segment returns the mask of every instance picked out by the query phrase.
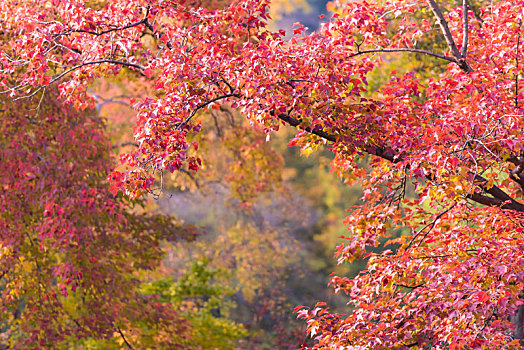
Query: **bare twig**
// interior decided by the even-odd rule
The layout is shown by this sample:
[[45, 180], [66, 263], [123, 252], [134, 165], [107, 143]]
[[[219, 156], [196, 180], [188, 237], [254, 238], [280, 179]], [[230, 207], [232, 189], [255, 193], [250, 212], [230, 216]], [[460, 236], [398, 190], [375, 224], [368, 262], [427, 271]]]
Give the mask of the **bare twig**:
[[120, 65], [131, 67], [141, 70], [147, 69], [143, 66], [136, 64], [128, 62], [108, 59], [103, 59], [101, 60], [91, 61], [80, 64], [69, 69], [54, 77], [49, 83], [50, 84], [54, 83], [55, 82], [63, 77], [73, 71], [84, 67], [85, 66], [106, 63]]
[[185, 120], [177, 126], [178, 130], [182, 125], [186, 125], [194, 116], [199, 110], [214, 102], [231, 97], [240, 97], [240, 95], [239, 94], [235, 94], [231, 93], [233, 94], [227, 94], [219, 96], [204, 102], [196, 106]]
[[13, 101], [17, 101], [19, 100], [33, 97], [35, 95], [43, 89], [45, 89], [45, 87], [40, 87], [31, 93], [27, 95], [17, 97], [13, 99]]
[[[69, 33], [82, 33], [89, 34], [95, 36], [100, 36], [114, 32], [132, 28], [143, 24], [149, 29], [151, 30], [151, 26], [148, 21], [149, 12], [150, 10], [149, 6], [146, 6], [146, 12], [144, 18], [139, 21], [122, 26], [116, 27], [116, 26], [109, 29], [105, 30], [99, 32], [80, 29], [69, 29], [64, 32], [52, 34], [54, 36], [59, 36], [66, 35]], [[46, 22], [36, 21], [42, 24], [46, 24]], [[56, 23], [60, 22], [52, 21]]]
[[179, 171], [187, 175], [194, 183], [197, 188], [200, 188], [200, 185], [198, 181], [194, 175], [189, 171], [185, 169], [180, 169]]
[[434, 220], [426, 225], [418, 231], [415, 234], [406, 248], [406, 250], [410, 248], [410, 247], [414, 242], [417, 238], [423, 232], [428, 228], [430, 229], [424, 234], [419, 244], [420, 245], [425, 238], [432, 230], [435, 227], [438, 220], [452, 209], [458, 204], [456, 203], [455, 203], [442, 212], [437, 215]]

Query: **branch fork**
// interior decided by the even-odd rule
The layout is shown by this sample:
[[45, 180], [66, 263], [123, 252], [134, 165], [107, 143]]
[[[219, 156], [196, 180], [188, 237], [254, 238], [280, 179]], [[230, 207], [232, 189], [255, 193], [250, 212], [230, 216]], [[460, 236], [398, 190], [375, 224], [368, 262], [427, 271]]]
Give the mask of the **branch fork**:
[[469, 34], [468, 27], [468, 19], [467, 15], [468, 11], [468, 5], [467, 0], [463, 0], [463, 39], [461, 51], [460, 52], [453, 38], [450, 30], [442, 12], [435, 0], [427, 0], [429, 6], [436, 18], [442, 33], [451, 52], [455, 62], [465, 73], [470, 73], [474, 71], [466, 60]]

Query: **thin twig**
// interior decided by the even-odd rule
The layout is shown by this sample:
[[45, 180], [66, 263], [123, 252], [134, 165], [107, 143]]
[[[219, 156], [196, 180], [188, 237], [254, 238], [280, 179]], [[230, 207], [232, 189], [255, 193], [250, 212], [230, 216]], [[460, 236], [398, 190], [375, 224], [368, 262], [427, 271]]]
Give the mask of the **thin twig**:
[[456, 63], [456, 59], [452, 57], [447, 56], [431, 52], [426, 50], [411, 48], [383, 48], [381, 49], [374, 49], [358, 51], [355, 53], [349, 55], [348, 57], [352, 57], [357, 56], [363, 54], [371, 53], [392, 52], [406, 52], [417, 53], [426, 55], [442, 59], [451, 62]]
[[80, 64], [69, 69], [63, 72], [57, 76], [52, 79], [49, 83], [50, 85], [63, 77], [73, 71], [85, 67], [83, 66], [92, 65], [106, 63], [107, 63], [126, 66], [138, 69], [142, 71], [146, 69], [145, 67], [138, 64], [136, 64], [128, 62], [109, 59], [103, 59], [101, 60], [91, 61]]
[[429, 229], [423, 237], [420, 243], [425, 239], [425, 238], [432, 230], [435, 226], [438, 220], [452, 209], [458, 204], [456, 203], [455, 203], [442, 212], [438, 214], [432, 222], [426, 225], [418, 231], [415, 234], [406, 248], [406, 250], [409, 249], [419, 235], [425, 230], [429, 227]]
[[423, 286], [425, 285], [425, 283], [421, 283], [417, 285], [409, 286], [411, 285], [406, 285], [399, 283], [394, 283], [394, 285], [396, 285], [400, 287], [412, 289], [412, 290]]
[[[59, 36], [66, 35], [69, 33], [83, 33], [93, 35], [98, 37], [103, 35], [117, 31], [120, 31], [138, 26], [144, 23], [146, 27], [150, 28], [151, 25], [148, 22], [149, 10], [151, 9], [147, 5], [145, 17], [139, 21], [123, 26], [115, 27], [105, 30], [99, 32], [80, 29], [69, 29], [64, 32], [51, 34], [51, 35], [55, 36]], [[46, 24], [46, 22], [36, 21], [37, 23]], [[54, 21], [56, 23], [62, 24], [61, 23]]]
[[240, 95], [239, 94], [235, 94], [231, 93], [233, 94], [227, 94], [219, 96], [207, 101], [200, 104], [195, 107], [187, 118], [181, 123], [177, 126], [177, 130], [178, 128], [179, 130], [182, 125], [186, 125], [194, 116], [199, 110], [214, 102], [231, 97], [240, 97]]
[[180, 169], [179, 171], [187, 175], [194, 183], [197, 188], [200, 188], [200, 185], [198, 181], [192, 173], [191, 175], [191, 172], [185, 169]]

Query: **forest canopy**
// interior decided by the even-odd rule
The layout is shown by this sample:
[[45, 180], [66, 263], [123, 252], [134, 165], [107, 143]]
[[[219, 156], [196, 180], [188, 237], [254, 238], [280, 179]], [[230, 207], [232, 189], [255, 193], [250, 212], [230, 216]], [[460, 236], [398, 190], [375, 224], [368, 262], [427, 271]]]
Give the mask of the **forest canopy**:
[[[314, 33], [298, 22], [291, 30], [275, 29], [268, 0], [59, 0], [5, 0], [0, 3], [0, 88], [2, 92], [0, 155], [1, 210], [0, 343], [3, 348], [261, 348], [265, 346], [315, 349], [518, 349], [524, 347], [524, 235], [524, 173], [522, 53], [524, 1], [460, 1], [330, 1], [328, 18]], [[310, 274], [332, 268], [329, 285], [347, 305], [340, 307], [324, 302], [326, 295], [316, 296], [316, 305], [296, 306], [295, 313], [307, 329], [303, 331], [284, 319], [295, 291], [309, 288], [318, 281]], [[223, 201], [222, 214], [190, 223], [175, 219], [177, 212], [191, 209], [181, 201], [170, 216], [158, 210], [167, 192], [215, 193], [215, 197], [201, 195], [203, 208]], [[348, 210], [334, 256], [339, 266], [359, 261], [359, 274], [333, 265], [308, 263], [315, 245], [317, 257], [333, 243], [344, 204]], [[285, 142], [319, 165], [313, 174], [291, 165]], [[278, 1], [276, 8], [287, 9], [285, 2]], [[323, 219], [307, 221], [316, 212]]]

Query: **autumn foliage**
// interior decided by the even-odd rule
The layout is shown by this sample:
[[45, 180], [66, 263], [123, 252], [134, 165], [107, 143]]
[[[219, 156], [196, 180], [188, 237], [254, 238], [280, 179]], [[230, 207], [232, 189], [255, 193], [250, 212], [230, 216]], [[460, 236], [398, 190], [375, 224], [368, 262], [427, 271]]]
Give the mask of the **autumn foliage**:
[[[77, 332], [118, 332], [119, 322], [133, 328], [128, 319], [119, 321], [126, 307], [139, 301], [123, 299], [121, 286], [134, 283], [128, 275], [129, 257], [136, 264], [152, 264], [134, 250], [155, 249], [149, 236], [144, 243], [124, 223], [127, 217], [121, 210], [121, 198], [137, 198], [162, 186], [164, 175], [181, 170], [195, 175], [205, 162], [198, 150], [203, 131], [197, 114], [224, 105], [237, 110], [249, 120], [253, 128], [268, 135], [287, 124], [297, 128], [290, 145], [302, 148], [306, 154], [325, 146], [335, 153], [331, 168], [349, 184], [361, 184], [364, 204], [348, 212], [346, 242], [335, 249], [340, 264], [367, 256], [367, 269], [354, 278], [334, 276], [330, 282], [337, 292], [347, 294], [350, 308], [347, 314], [333, 314], [323, 302], [312, 308], [296, 308], [314, 341], [303, 346], [311, 348], [356, 349], [478, 349], [519, 348], [524, 317], [519, 296], [524, 287], [524, 205], [522, 195], [524, 173], [522, 53], [524, 2], [494, 1], [489, 2], [405, 1], [337, 1], [331, 4], [332, 18], [311, 35], [298, 23], [291, 32], [269, 30], [269, 0], [230, 1], [226, 3], [157, 0], [59, 1], [4, 0], [0, 5], [1, 85], [9, 98], [33, 98], [33, 112], [8, 103], [0, 125], [6, 138], [2, 140], [2, 260], [7, 278], [2, 293], [2, 313], [15, 314], [21, 299], [32, 293], [24, 312], [30, 320], [20, 326], [19, 342], [42, 342], [39, 333], [22, 327], [38, 324], [53, 325], [57, 315], [27, 312], [37, 303], [58, 303], [74, 289], [82, 287], [96, 310], [112, 299], [110, 318], [91, 323], [90, 313], [68, 314]], [[98, 183], [103, 166], [96, 155], [106, 146], [83, 146], [83, 140], [97, 138], [96, 126], [86, 117], [77, 121], [61, 108], [85, 109], [93, 106], [88, 91], [91, 83], [127, 74], [149, 82], [153, 91], [149, 96], [132, 101], [138, 117], [133, 133], [138, 147], [121, 156], [121, 165], [109, 176], [111, 195]], [[246, 179], [263, 191], [276, 179], [254, 170]], [[154, 340], [166, 341], [179, 324], [175, 314], [156, 308], [172, 318]], [[265, 144], [259, 141], [233, 147], [254, 155]], [[39, 283], [29, 271], [41, 269], [50, 277]], [[383, 253], [370, 253], [369, 247], [387, 245]], [[58, 338], [68, 334], [57, 325], [52, 328]], [[392, 72], [395, 62], [415, 61], [423, 65], [401, 64]], [[57, 87], [60, 102], [49, 100]], [[107, 240], [107, 244], [91, 244], [95, 238]], [[112, 282], [99, 283], [110, 274]], [[401, 229], [401, 236], [391, 236], [396, 229]], [[260, 162], [261, 169], [272, 165]]]
[[[134, 291], [139, 281], [133, 274], [135, 270], [155, 268], [161, 257], [160, 243], [162, 239], [172, 240], [193, 238], [193, 232], [178, 227], [167, 218], [127, 212], [124, 200], [112, 196], [107, 190], [106, 175], [112, 165], [108, 143], [99, 120], [86, 113], [81, 113], [65, 106], [56, 97], [53, 88], [42, 99], [38, 114], [34, 114], [36, 105], [24, 101], [4, 103], [1, 126], [5, 136], [1, 139], [2, 203], [2, 282], [1, 286], [2, 342], [7, 346], [18, 348], [35, 348], [65, 344], [82, 344], [86, 339], [112, 338], [114, 333], [123, 332], [129, 333], [143, 344], [181, 344], [189, 334], [187, 325], [168, 305]], [[154, 324], [159, 326], [159, 332], [152, 335], [146, 330]], [[179, 336], [164, 336], [175, 332]]]

